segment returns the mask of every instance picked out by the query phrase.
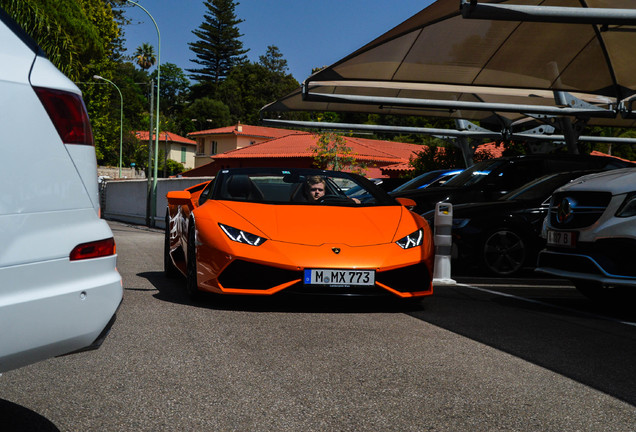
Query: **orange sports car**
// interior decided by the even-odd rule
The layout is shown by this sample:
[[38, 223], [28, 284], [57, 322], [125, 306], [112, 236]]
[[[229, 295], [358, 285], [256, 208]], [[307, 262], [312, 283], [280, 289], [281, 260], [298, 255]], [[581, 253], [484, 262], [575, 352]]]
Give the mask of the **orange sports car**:
[[[407, 199], [395, 199], [363, 177], [350, 173], [309, 169], [242, 168], [221, 170], [213, 180], [181, 191], [167, 193], [168, 205], [166, 220], [164, 262], [166, 276], [185, 275], [188, 294], [195, 299], [203, 292], [226, 294], [272, 295], [281, 292], [351, 295], [385, 295], [404, 298], [432, 295], [434, 248], [429, 226], [424, 219], [407, 208], [415, 203]], [[356, 190], [355, 198], [347, 195], [349, 189]]]

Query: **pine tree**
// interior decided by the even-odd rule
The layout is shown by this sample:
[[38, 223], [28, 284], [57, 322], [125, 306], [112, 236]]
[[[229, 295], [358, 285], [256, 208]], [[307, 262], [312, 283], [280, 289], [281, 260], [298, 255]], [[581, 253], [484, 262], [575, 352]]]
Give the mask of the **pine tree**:
[[274, 45], [269, 45], [266, 54], [259, 57], [259, 63], [265, 67], [271, 72], [281, 74], [281, 75], [286, 73], [288, 69], [287, 60], [284, 59], [283, 55], [280, 51], [278, 47]]
[[236, 18], [235, 9], [239, 3], [232, 0], [205, 0], [204, 3], [208, 11], [204, 16], [205, 21], [193, 33], [200, 40], [188, 44], [197, 57], [191, 60], [203, 67], [186, 71], [191, 72], [190, 77], [205, 86], [211, 85], [216, 93], [218, 83], [224, 80], [228, 73], [234, 66], [244, 63], [248, 59], [245, 55], [249, 50], [243, 48], [243, 43], [239, 39], [242, 35], [237, 27], [243, 20]]

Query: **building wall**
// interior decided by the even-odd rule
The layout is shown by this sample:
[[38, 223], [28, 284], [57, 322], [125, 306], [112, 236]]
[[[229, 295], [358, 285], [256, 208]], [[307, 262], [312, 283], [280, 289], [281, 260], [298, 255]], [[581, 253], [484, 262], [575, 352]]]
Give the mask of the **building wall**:
[[239, 136], [237, 140], [237, 148], [243, 148], [253, 144], [259, 143], [267, 140], [270, 138], [259, 138], [251, 137]]
[[[168, 158], [180, 163], [183, 163], [186, 169], [191, 169], [195, 167], [195, 158], [196, 146], [181, 143], [173, 142], [168, 142], [168, 150], [167, 154]], [[185, 162], [182, 161], [182, 148], [185, 147]], [[165, 150], [165, 142], [163, 143], [159, 142], [160, 150]]]
[[[100, 201], [103, 217], [106, 219], [145, 225], [150, 215], [147, 211], [148, 191], [148, 180], [108, 180], [103, 182], [100, 192]], [[199, 178], [181, 178], [157, 179], [157, 189], [155, 218], [151, 221], [152, 225], [162, 229], [165, 225], [164, 220], [166, 214], [167, 202], [166, 195], [168, 191], [181, 190], [212, 179], [212, 177], [203, 177]]]
[[[197, 168], [203, 165], [210, 163], [210, 157], [216, 154], [223, 153], [245, 147], [271, 139], [266, 137], [239, 136], [232, 134], [228, 134], [226, 135], [219, 135], [196, 137], [197, 145], [197, 152], [194, 160], [194, 164], [193, 168]], [[214, 151], [214, 142], [216, 142], [216, 151]]]

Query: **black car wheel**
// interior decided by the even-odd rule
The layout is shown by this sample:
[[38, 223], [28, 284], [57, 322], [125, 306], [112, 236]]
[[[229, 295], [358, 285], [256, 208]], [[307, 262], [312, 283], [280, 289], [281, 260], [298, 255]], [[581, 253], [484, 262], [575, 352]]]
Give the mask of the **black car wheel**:
[[196, 246], [195, 244], [196, 238], [194, 222], [192, 219], [189, 225], [188, 233], [187, 256], [186, 289], [191, 300], [199, 300], [202, 294], [198, 287], [196, 252]]
[[164, 240], [164, 273], [167, 278], [174, 278], [179, 275], [179, 272], [172, 260], [170, 254], [170, 230], [169, 217], [166, 213], [165, 227]]
[[527, 255], [527, 247], [523, 238], [519, 234], [509, 229], [504, 228], [493, 231], [489, 234], [484, 242], [482, 251], [483, 255], [483, 260], [487, 270], [494, 275], [503, 276], [510, 276], [520, 271], [523, 267], [525, 263]]

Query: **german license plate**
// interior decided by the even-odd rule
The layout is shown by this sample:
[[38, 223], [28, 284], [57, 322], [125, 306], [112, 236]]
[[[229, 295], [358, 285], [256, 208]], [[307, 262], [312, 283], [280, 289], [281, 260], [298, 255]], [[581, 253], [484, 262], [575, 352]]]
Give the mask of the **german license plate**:
[[570, 247], [574, 247], [576, 242], [576, 232], [562, 231], [556, 231], [548, 230], [547, 235], [547, 244], [551, 246]]
[[308, 285], [350, 286], [365, 286], [374, 285], [375, 281], [375, 270], [361, 270], [321, 269], [305, 269], [304, 274], [304, 283]]

